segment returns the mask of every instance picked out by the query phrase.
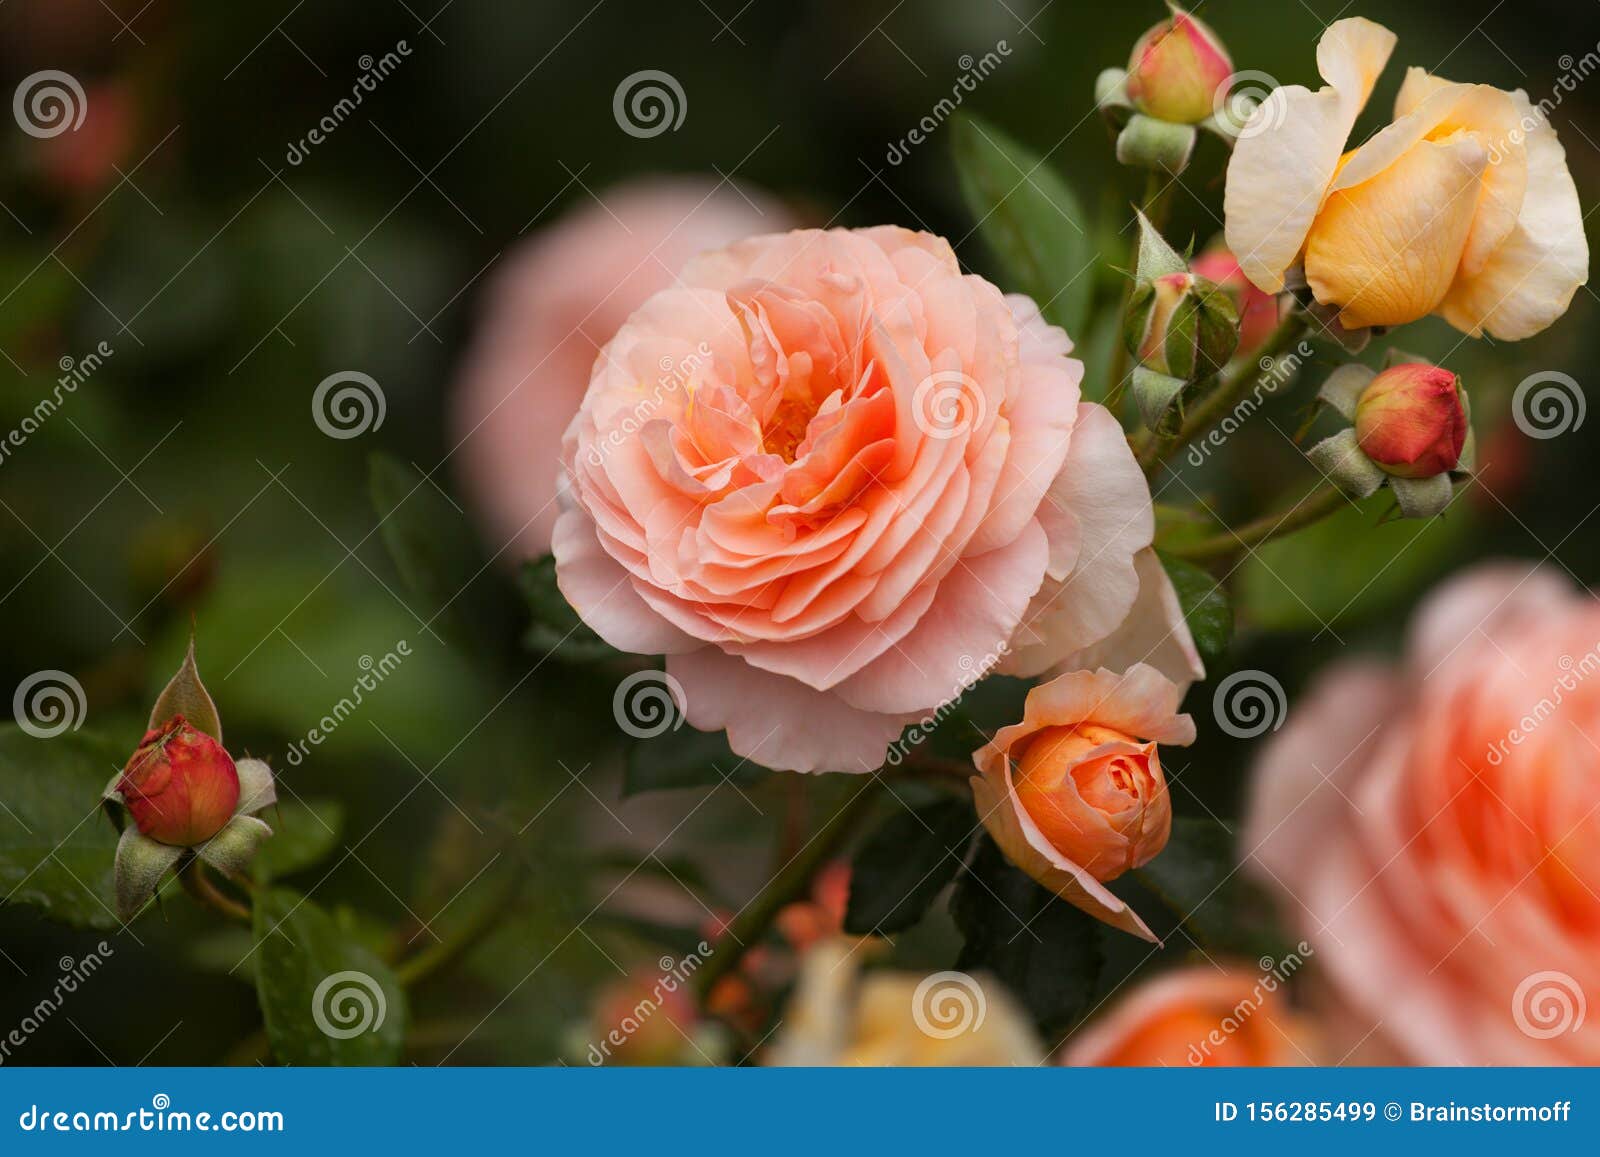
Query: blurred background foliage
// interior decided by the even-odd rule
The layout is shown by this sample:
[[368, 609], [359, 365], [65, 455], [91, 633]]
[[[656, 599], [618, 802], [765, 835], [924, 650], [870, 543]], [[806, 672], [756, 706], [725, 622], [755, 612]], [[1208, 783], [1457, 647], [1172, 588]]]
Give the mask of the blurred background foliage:
[[[714, 172], [776, 192], [818, 223], [917, 225], [946, 235], [976, 271], [996, 269], [972, 231], [951, 166], [947, 125], [895, 165], [886, 156], [976, 58], [1004, 39], [1012, 52], [967, 103], [1033, 150], [1076, 191], [1102, 259], [1096, 291], [1107, 302], [1120, 291], [1138, 176], [1118, 169], [1092, 101], [1092, 80], [1162, 14], [1159, 5], [1029, 0], [713, 0], [667, 4], [622, 0], [353, 0], [347, 3], [13, 0], [0, 8], [0, 92], [42, 68], [69, 71], [87, 89], [92, 156], [6, 128], [0, 143], [0, 428], [16, 428], [64, 372], [104, 342], [112, 352], [51, 419], [0, 462], [0, 686], [45, 668], [71, 671], [88, 692], [88, 728], [132, 751], [151, 698], [177, 663], [190, 624], [234, 749], [270, 759], [292, 799], [314, 800], [343, 819], [337, 850], [289, 878], [360, 937], [431, 937], [471, 918], [479, 874], [522, 870], [528, 881], [462, 967], [412, 993], [410, 1059], [539, 1063], [552, 1059], [598, 987], [660, 952], [651, 923], [691, 929], [750, 898], [782, 837], [795, 777], [741, 775], [732, 785], [622, 797], [624, 748], [609, 711], [615, 671], [544, 661], [519, 645], [529, 617], [510, 568], [481, 543], [452, 549], [466, 589], [432, 601], [397, 569], [378, 521], [387, 476], [400, 525], [425, 536], [461, 518], [444, 408], [489, 273], [520, 240], [620, 179], [647, 172]], [[1234, 577], [1239, 636], [1225, 665], [1272, 670], [1294, 693], [1314, 670], [1348, 649], [1390, 647], [1415, 592], [1446, 569], [1484, 555], [1549, 556], [1586, 584], [1600, 576], [1594, 473], [1600, 419], [1552, 442], [1526, 440], [1506, 420], [1510, 390], [1531, 371], [1559, 369], [1588, 384], [1600, 349], [1594, 294], [1582, 290], [1565, 322], [1521, 346], [1462, 341], [1440, 321], [1412, 327], [1406, 348], [1448, 361], [1471, 389], [1485, 479], [1442, 523], [1378, 525], [1382, 504], [1271, 547]], [[1315, 86], [1313, 45], [1325, 21], [1356, 12], [1392, 26], [1401, 44], [1362, 125], [1376, 124], [1409, 63], [1543, 97], [1600, 38], [1600, 8], [1561, 0], [1210, 1], [1198, 7], [1244, 68]], [[174, 902], [116, 939], [115, 983], [91, 985], [14, 1059], [36, 1063], [202, 1063], [262, 1055], [244, 931]], [[1250, 514], [1306, 481], [1289, 441], [1331, 356], [1318, 355], [1295, 390], [1159, 501]], [[60, 955], [81, 955], [102, 933], [69, 930], [22, 906], [0, 907], [0, 1029], [25, 1013]], [[1170, 760], [1179, 814], [1234, 816], [1251, 748], [1208, 727], [1210, 682], [1191, 694], [1203, 741]], [[650, 67], [672, 73], [688, 96], [682, 128], [645, 141], [618, 131], [611, 96], [623, 76]], [[372, 375], [388, 403], [383, 426], [351, 441], [323, 437], [311, 419], [312, 390], [342, 369]], [[1209, 137], [1173, 198], [1170, 237], [1204, 243], [1220, 230], [1222, 149]], [[1600, 182], [1600, 83], [1564, 92], [1555, 119], [1585, 205]], [[294, 766], [288, 749], [398, 640], [413, 652], [353, 719]], [[404, 40], [411, 53], [322, 144], [288, 155], [364, 69]], [[925, 968], [949, 967], [959, 942], [943, 910], [895, 943], [896, 957]], [[1144, 945], [1110, 934], [1101, 988], [1187, 951], [1181, 934], [1152, 962]], [[1092, 360], [1108, 349], [1104, 332], [1074, 335]], [[812, 785], [815, 815], [843, 784]]]

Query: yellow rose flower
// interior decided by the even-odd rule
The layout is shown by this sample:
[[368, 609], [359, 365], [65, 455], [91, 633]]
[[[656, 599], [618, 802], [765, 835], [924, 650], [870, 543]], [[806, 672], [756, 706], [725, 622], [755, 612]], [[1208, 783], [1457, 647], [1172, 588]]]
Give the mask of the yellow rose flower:
[[1317, 47], [1318, 69], [1327, 85], [1314, 92], [1299, 84], [1278, 88], [1261, 105], [1242, 131], [1227, 172], [1225, 238], [1249, 280], [1266, 292], [1279, 292], [1291, 267], [1302, 260], [1305, 282], [1318, 302], [1336, 310], [1346, 328], [1401, 325], [1435, 312], [1468, 335], [1515, 340], [1534, 335], [1563, 314], [1588, 273], [1588, 252], [1577, 193], [1554, 129], [1523, 92], [1448, 81], [1411, 67], [1396, 100], [1393, 122], [1347, 153], [1348, 136], [1397, 40], [1391, 31], [1361, 17], [1330, 24]]
[[850, 939], [840, 937], [822, 941], [805, 954], [799, 976], [774, 1041], [762, 1057], [765, 1065], [783, 1067], [923, 1067], [1038, 1066], [1046, 1056], [1031, 1023], [1003, 986], [991, 978], [945, 971], [927, 976], [888, 970], [862, 971], [862, 952]]

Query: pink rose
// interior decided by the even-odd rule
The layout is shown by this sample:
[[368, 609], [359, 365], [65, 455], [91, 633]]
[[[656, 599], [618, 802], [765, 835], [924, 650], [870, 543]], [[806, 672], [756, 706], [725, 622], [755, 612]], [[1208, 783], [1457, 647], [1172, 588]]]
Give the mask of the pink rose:
[[547, 554], [558, 511], [561, 436], [581, 402], [598, 349], [651, 294], [671, 284], [676, 271], [694, 255], [750, 234], [789, 227], [791, 215], [765, 198], [750, 201], [728, 185], [701, 178], [646, 178], [612, 189], [570, 211], [511, 256], [497, 274], [487, 298], [485, 315], [456, 388], [452, 417], [458, 466], [495, 539], [493, 546], [510, 543], [513, 558]]
[[[1142, 585], [1135, 561], [1154, 533], [1149, 492], [1116, 420], [1102, 407], [1077, 401], [1081, 371], [1066, 334], [1044, 322], [1034, 304], [962, 272], [947, 242], [930, 235], [888, 227], [758, 236], [696, 259], [627, 321], [604, 350], [564, 444], [573, 505], [558, 521], [553, 542], [562, 593], [600, 636], [625, 651], [664, 654], [694, 727], [727, 731], [733, 750], [773, 769], [869, 771], [901, 731], [993, 668], [1034, 675], [1115, 634], [1142, 593], [1155, 616], [1171, 608], [1164, 574]], [[1166, 657], [1194, 652], [1180, 618], [1149, 644]]]
[[1104, 887], [1104, 883], [1148, 862], [1166, 846], [1171, 830], [1171, 803], [1158, 755], [1157, 743], [1188, 745], [1196, 734], [1191, 717], [1176, 713], [1184, 690], [1151, 667], [1137, 663], [1121, 676], [1108, 670], [1067, 672], [1028, 692], [1022, 721], [1002, 728], [972, 759], [980, 774], [970, 780], [980, 820], [1005, 856], [1039, 883], [1099, 920], [1154, 942], [1157, 938], [1125, 902]]
[[1583, 1009], [1600, 995], [1600, 758], [1594, 735], [1600, 699], [1600, 606], [1551, 569], [1496, 563], [1480, 567], [1436, 591], [1416, 618], [1404, 663], [1354, 662], [1335, 669], [1300, 703], [1258, 762], [1245, 846], [1311, 941], [1355, 1038], [1374, 1025], [1378, 1040], [1417, 1064], [1600, 1064], [1600, 1023]]

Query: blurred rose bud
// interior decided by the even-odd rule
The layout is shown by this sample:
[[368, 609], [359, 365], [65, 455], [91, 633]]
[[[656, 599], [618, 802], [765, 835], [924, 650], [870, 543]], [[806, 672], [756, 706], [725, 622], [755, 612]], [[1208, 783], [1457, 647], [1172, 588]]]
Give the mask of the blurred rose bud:
[[1195, 736], [1193, 720], [1177, 713], [1184, 689], [1150, 666], [1135, 663], [1124, 675], [1107, 670], [1067, 672], [1029, 691], [1022, 721], [1000, 729], [973, 757], [980, 774], [971, 780], [979, 817], [1006, 858], [1055, 894], [1106, 923], [1153, 941], [1155, 936], [1125, 902], [1104, 887], [1104, 882], [1147, 862], [1164, 848], [1170, 834], [1171, 806], [1155, 743], [1188, 744]]
[[89, 86], [82, 107], [84, 120], [76, 129], [41, 139], [37, 145], [40, 168], [47, 180], [62, 193], [73, 196], [89, 195], [98, 191], [117, 175], [118, 166], [126, 162], [132, 150], [136, 133], [136, 108], [133, 94], [126, 82], [115, 80]]
[[811, 899], [791, 903], [778, 913], [775, 923], [780, 933], [796, 951], [803, 952], [822, 940], [842, 933], [849, 892], [850, 866], [846, 861], [834, 861], [821, 869], [814, 881], [811, 890]]
[[1362, 394], [1355, 408], [1356, 440], [1363, 453], [1387, 473], [1402, 478], [1424, 478], [1456, 469], [1466, 438], [1468, 423], [1458, 376], [1443, 367], [1414, 363], [1397, 365], [1377, 375]]
[[143, 835], [166, 845], [191, 847], [211, 839], [232, 818], [240, 799], [240, 783], [234, 762], [219, 742], [189, 724], [182, 715], [175, 715], [165, 723], [148, 731], [126, 766], [116, 787]]
[[637, 971], [604, 990], [596, 1002], [590, 1026], [596, 1043], [591, 1044], [589, 1063], [596, 1065], [607, 1063], [631, 1066], [656, 1066], [695, 1063], [693, 1043], [698, 1017], [692, 996], [674, 974], [656, 976], [646, 971]]
[[1221, 369], [1230, 360], [1239, 341], [1238, 317], [1232, 301], [1216, 284], [1188, 272], [1176, 272], [1160, 275], [1136, 287], [1128, 311], [1125, 338], [1130, 352], [1149, 370], [1187, 381], [1199, 381]]
[[1234, 357], [1248, 357], [1263, 346], [1279, 325], [1279, 298], [1255, 287], [1244, 274], [1236, 258], [1226, 248], [1216, 247], [1196, 256], [1189, 265], [1193, 273], [1214, 283], [1227, 294], [1233, 303], [1240, 322], [1238, 344]]
[[1188, 13], [1173, 6], [1171, 16], [1149, 29], [1135, 44], [1128, 67], [1127, 97], [1140, 112], [1163, 121], [1182, 124], [1197, 124], [1213, 115], [1215, 94], [1233, 72], [1232, 62], [1220, 39], [1207, 25]]
[[1165, 845], [1170, 834], [1171, 808], [1154, 743], [1145, 743], [1115, 728], [1084, 724], [1046, 728], [1034, 736], [1018, 763], [1015, 778], [1015, 796], [1048, 841], [1098, 879], [1105, 882], [1151, 860]]

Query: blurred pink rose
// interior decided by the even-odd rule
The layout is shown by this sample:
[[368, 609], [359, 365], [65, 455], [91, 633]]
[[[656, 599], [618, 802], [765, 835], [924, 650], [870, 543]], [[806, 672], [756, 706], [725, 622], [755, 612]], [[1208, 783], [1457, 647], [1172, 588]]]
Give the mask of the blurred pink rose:
[[1283, 991], [1287, 977], [1278, 967], [1258, 973], [1236, 965], [1201, 964], [1176, 970], [1137, 984], [1096, 1019], [1074, 1033], [1058, 1058], [1066, 1066], [1270, 1067], [1314, 1064], [1317, 1053], [1311, 1024], [1291, 1011]]
[[456, 387], [452, 416], [458, 468], [484, 517], [495, 548], [509, 541], [512, 558], [546, 554], [556, 519], [561, 437], [583, 397], [598, 350], [651, 294], [672, 284], [676, 272], [694, 255], [751, 234], [788, 228], [792, 221], [786, 210], [763, 197], [749, 200], [728, 185], [697, 177], [644, 178], [609, 190], [571, 210], [506, 259], [487, 296], [485, 314]]
[[[1082, 368], [1065, 333], [1045, 323], [1034, 304], [962, 272], [947, 242], [931, 235], [889, 227], [758, 236], [699, 258], [633, 315], [606, 347], [564, 446], [574, 508], [562, 514], [553, 541], [563, 595], [604, 639], [625, 651], [667, 654], [667, 672], [683, 691], [688, 722], [704, 730], [726, 730], [733, 750], [773, 769], [867, 771], [879, 766], [900, 731], [995, 667], [1034, 675], [1117, 633], [1141, 596], [1159, 612], [1171, 590], [1163, 574], [1142, 585], [1134, 557], [1149, 547], [1154, 525], [1148, 489], [1116, 420], [1102, 407], [1077, 401]], [[1149, 644], [1166, 655], [1193, 653], [1181, 619]]]
[[1600, 1026], [1585, 1005], [1600, 994], [1600, 606], [1551, 569], [1496, 563], [1481, 567], [1437, 590], [1416, 618], [1403, 664], [1356, 662], [1337, 668], [1298, 706], [1258, 763], [1246, 843], [1265, 880], [1281, 889], [1358, 1035], [1369, 1026], [1394, 1050], [1418, 1064], [1600, 1064]]

